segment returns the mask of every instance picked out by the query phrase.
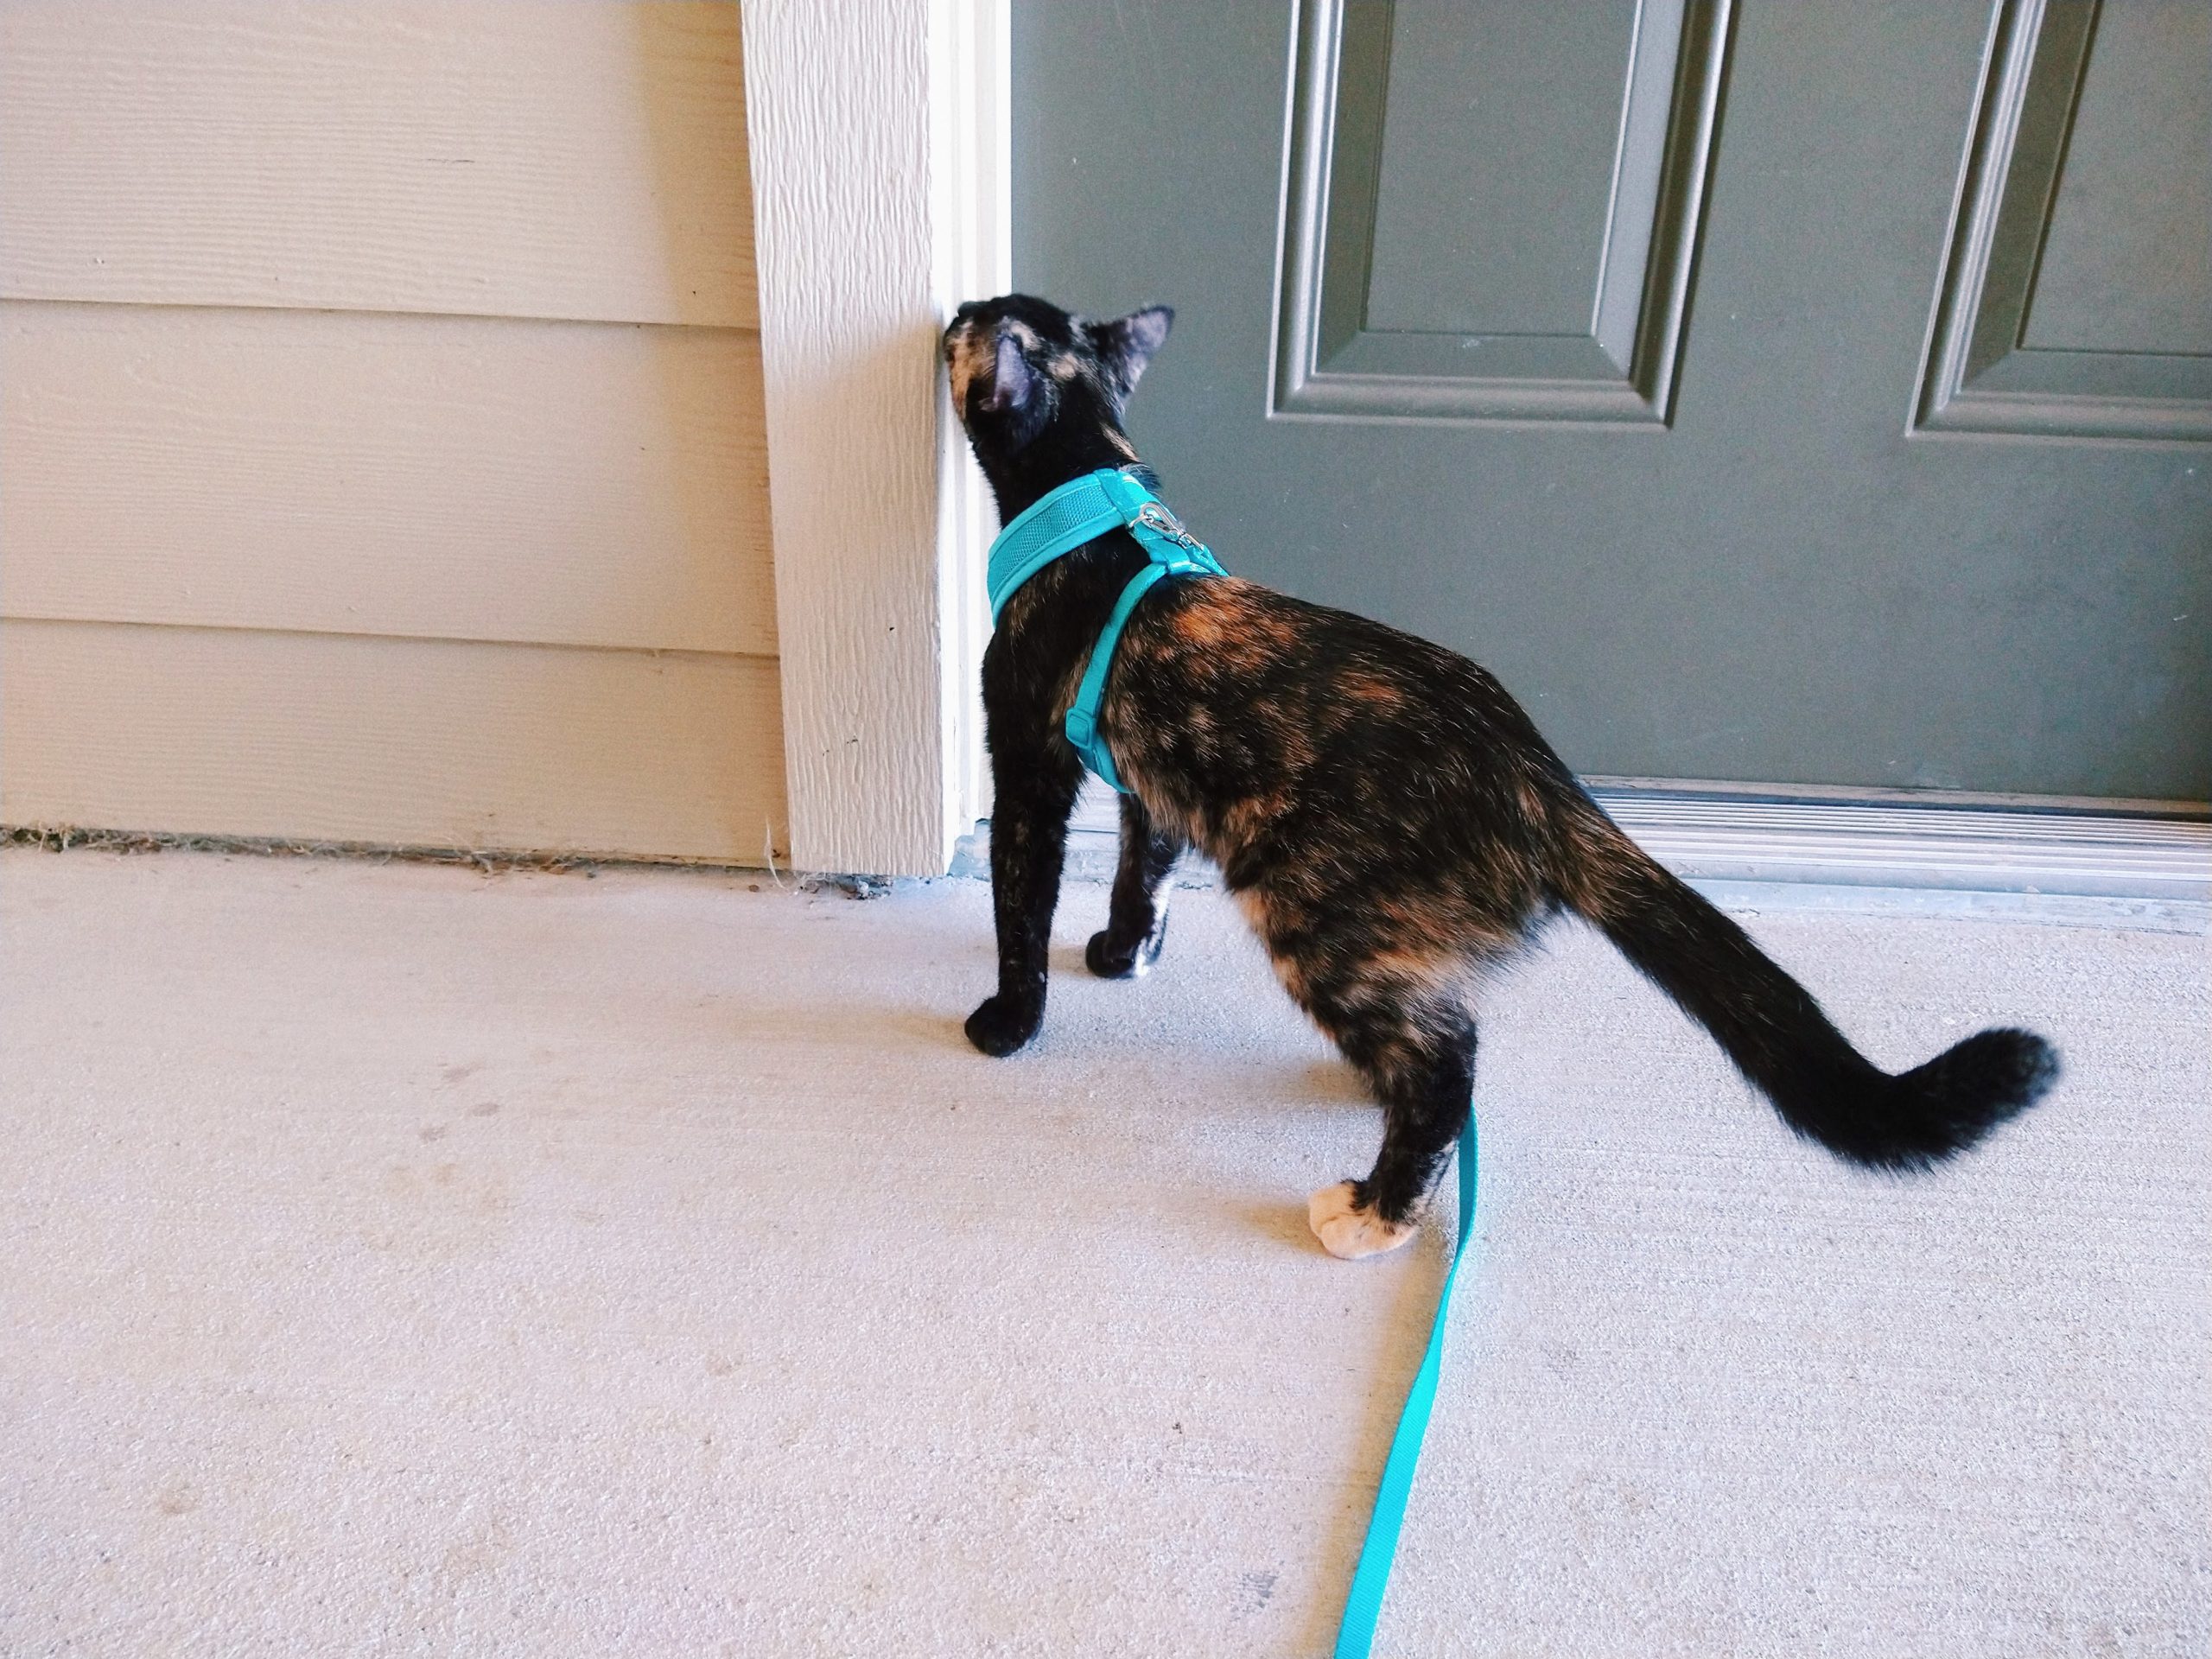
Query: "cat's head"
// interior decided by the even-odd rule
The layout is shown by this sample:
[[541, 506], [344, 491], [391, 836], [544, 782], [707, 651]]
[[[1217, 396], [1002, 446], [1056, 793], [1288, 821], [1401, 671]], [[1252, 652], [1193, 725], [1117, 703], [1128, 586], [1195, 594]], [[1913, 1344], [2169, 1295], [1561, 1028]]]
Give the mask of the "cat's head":
[[1167, 307], [1150, 307], [1112, 321], [1085, 320], [1034, 296], [1015, 294], [962, 305], [943, 340], [954, 406], [981, 458], [1013, 457], [1027, 449], [1049, 430], [1079, 438], [1097, 435], [1134, 460], [1122, 430], [1123, 409], [1147, 364], [1166, 337], [1174, 315]]

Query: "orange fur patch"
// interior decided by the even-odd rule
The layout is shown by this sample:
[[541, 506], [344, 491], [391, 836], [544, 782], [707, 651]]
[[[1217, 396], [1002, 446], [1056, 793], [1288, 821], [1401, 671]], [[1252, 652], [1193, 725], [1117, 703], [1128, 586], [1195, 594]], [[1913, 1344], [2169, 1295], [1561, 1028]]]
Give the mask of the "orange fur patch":
[[1277, 614], [1265, 603], [1264, 590], [1230, 576], [1203, 582], [1177, 609], [1171, 628], [1178, 646], [1220, 657], [1226, 666], [1248, 670], [1294, 643], [1297, 631], [1287, 620]]
[[1288, 790], [1281, 789], [1233, 803], [1222, 813], [1220, 822], [1221, 839], [1228, 844], [1221, 850], [1227, 853], [1240, 849], [1268, 824], [1289, 808], [1290, 797]]
[[1185, 604], [1174, 615], [1173, 630], [1180, 643], [1199, 650], [1211, 650], [1222, 645], [1227, 637], [1227, 620], [1216, 607], [1198, 601]]
[[1342, 671], [1333, 682], [1333, 688], [1344, 697], [1379, 709], [1395, 709], [1404, 705], [1404, 695], [1396, 684], [1369, 671], [1354, 669]]
[[1248, 889], [1234, 893], [1234, 901], [1253, 930], [1264, 939], [1268, 935], [1268, 909], [1265, 896], [1257, 889]]
[[1444, 987], [1461, 975], [1465, 969], [1458, 953], [1440, 946], [1392, 948], [1376, 952], [1362, 963], [1363, 976], [1370, 975], [1409, 988], [1430, 989]]
[[995, 353], [992, 340], [971, 323], [964, 324], [948, 338], [947, 359], [951, 398], [957, 413], [964, 418], [969, 389], [976, 377], [994, 363]]

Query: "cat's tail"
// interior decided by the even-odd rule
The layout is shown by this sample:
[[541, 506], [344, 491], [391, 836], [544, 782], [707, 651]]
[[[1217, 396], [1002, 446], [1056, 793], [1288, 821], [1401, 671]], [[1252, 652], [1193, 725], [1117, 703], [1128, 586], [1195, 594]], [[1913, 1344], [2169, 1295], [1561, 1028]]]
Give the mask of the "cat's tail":
[[1855, 1164], [1897, 1169], [1928, 1167], [1976, 1143], [1993, 1128], [2041, 1099], [2058, 1077], [2058, 1057], [2042, 1036], [2018, 1028], [1982, 1030], [1911, 1071], [1891, 1077], [1866, 1059], [1836, 1030], [1811, 995], [1758, 948], [1738, 925], [1643, 851], [1592, 804], [1579, 802], [1566, 839], [1569, 869], [1560, 888], [1569, 906], [1600, 928], [1635, 965], [1707, 1029], [1790, 1128]]

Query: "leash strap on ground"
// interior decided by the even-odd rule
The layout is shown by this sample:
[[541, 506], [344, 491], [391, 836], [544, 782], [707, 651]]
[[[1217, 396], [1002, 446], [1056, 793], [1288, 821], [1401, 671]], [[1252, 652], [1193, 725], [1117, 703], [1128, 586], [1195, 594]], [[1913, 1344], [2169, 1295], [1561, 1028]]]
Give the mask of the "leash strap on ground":
[[1371, 1648], [1439, 1380], [1447, 1319], [1455, 1282], [1472, 1233], [1477, 1188], [1477, 1128], [1471, 1109], [1458, 1145], [1458, 1236], [1451, 1265], [1441, 1289], [1424, 1358], [1409, 1391], [1389, 1450], [1363, 1548], [1348, 1595], [1334, 1652], [1335, 1659], [1367, 1659]]

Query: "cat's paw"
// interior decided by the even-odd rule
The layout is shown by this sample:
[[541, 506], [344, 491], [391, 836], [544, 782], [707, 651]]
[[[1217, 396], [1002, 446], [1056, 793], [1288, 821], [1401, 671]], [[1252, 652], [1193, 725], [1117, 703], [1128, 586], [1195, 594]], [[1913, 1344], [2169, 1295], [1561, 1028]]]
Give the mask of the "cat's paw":
[[1312, 1230], [1330, 1254], [1342, 1259], [1353, 1260], [1396, 1249], [1410, 1239], [1417, 1230], [1412, 1220], [1393, 1224], [1357, 1205], [1355, 1183], [1347, 1180], [1314, 1192], [1309, 1201], [1308, 1218]]
[[1004, 1057], [1019, 1050], [1034, 1037], [1041, 1023], [1042, 1007], [1020, 1005], [1001, 995], [994, 995], [978, 1006], [964, 1023], [965, 1034], [975, 1046], [988, 1056]]
[[1111, 943], [1109, 931], [1102, 931], [1093, 935], [1085, 948], [1085, 964], [1095, 976], [1114, 979], [1139, 976], [1149, 970], [1159, 958], [1164, 938], [1164, 926], [1160, 926], [1137, 942], [1133, 949], [1117, 950]]

